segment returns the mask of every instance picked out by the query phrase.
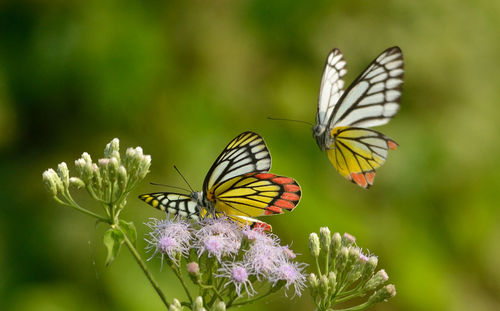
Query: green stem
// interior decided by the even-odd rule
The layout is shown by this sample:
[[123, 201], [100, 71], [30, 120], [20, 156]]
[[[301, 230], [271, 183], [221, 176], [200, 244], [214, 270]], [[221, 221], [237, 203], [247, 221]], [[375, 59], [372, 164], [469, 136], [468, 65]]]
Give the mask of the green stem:
[[367, 302], [364, 303], [357, 306], [349, 307], [350, 308], [338, 309], [332, 309], [332, 311], [353, 311], [362, 310], [367, 308], [372, 304], [367, 301]]
[[[257, 301], [268, 296], [273, 293], [272, 286], [269, 291], [266, 293], [258, 297], [242, 302], [232, 304], [232, 306], [239, 306], [249, 304]], [[228, 306], [226, 307], [229, 307], [229, 303]]]
[[322, 275], [320, 268], [318, 257], [315, 258], [316, 269], [317, 267], [318, 276], [321, 277]]
[[[193, 303], [193, 300], [191, 296], [188, 288], [183, 278], [179, 267], [171, 266], [171, 267], [174, 272], [174, 273], [181, 283], [191, 304]], [[180, 263], [180, 260], [179, 261]]]
[[171, 306], [170, 305], [161, 289], [151, 273], [145, 264], [137, 251], [125, 232], [117, 225], [116, 227], [121, 231], [124, 236], [124, 240], [126, 245], [141, 268], [157, 293], [160, 297], [167, 309]]
[[59, 197], [54, 197], [55, 200], [59, 203], [73, 208], [83, 213], [96, 218], [106, 223], [110, 223], [110, 221], [106, 218], [102, 216], [88, 210], [79, 206], [77, 203], [72, 200], [69, 200], [69, 202], [65, 202], [58, 198]]
[[365, 293], [363, 292], [356, 292], [358, 293], [354, 293], [350, 295], [345, 296], [341, 298], [336, 299], [335, 302], [336, 303], [338, 303], [346, 301], [362, 295]]

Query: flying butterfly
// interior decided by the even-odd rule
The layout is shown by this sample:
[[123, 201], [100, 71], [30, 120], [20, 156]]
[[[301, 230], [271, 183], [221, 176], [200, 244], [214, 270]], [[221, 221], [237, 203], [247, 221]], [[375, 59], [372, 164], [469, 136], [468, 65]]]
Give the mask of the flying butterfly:
[[376, 58], [345, 91], [343, 77], [346, 73], [346, 62], [340, 50], [335, 48], [328, 55], [321, 83], [316, 119], [316, 124], [313, 128], [313, 134], [320, 149], [326, 152], [331, 163], [341, 175], [356, 184], [364, 188], [368, 188], [373, 185], [376, 169], [383, 165], [386, 160], [389, 149], [395, 150], [398, 145], [395, 141], [381, 133], [368, 128], [385, 124], [398, 112], [403, 80], [403, 58], [401, 49], [396, 46], [387, 49]]
[[270, 225], [253, 217], [277, 214], [282, 214], [284, 209], [290, 211], [294, 209], [301, 197], [301, 189], [297, 182], [291, 178], [268, 173], [271, 167], [271, 157], [268, 149], [262, 137], [255, 133], [247, 131], [234, 138], [225, 148], [211, 167], [204, 180], [202, 191], [185, 194], [169, 192], [159, 192], [139, 195], [139, 198], [154, 207], [170, 214], [175, 214], [192, 219], [199, 219], [226, 216], [243, 226], [248, 225], [270, 231]]

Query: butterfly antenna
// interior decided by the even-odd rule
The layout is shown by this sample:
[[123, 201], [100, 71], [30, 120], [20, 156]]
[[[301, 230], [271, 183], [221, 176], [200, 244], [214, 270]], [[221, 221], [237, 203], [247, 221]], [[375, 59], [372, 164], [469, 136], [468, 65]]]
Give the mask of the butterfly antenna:
[[174, 165], [174, 168], [182, 178], [191, 190], [191, 192], [195, 192], [186, 179], [181, 173], [178, 168]]
[[159, 183], [151, 182], [150, 183], [151, 185], [160, 186], [168, 187], [176, 189], [179, 189], [184, 191], [189, 192], [189, 189], [184, 188], [176, 186], [168, 185]]
[[267, 117], [267, 119], [271, 120], [288, 121], [302, 123], [307, 124], [311, 126], [315, 126], [311, 123], [306, 121], [290, 119], [280, 118]]

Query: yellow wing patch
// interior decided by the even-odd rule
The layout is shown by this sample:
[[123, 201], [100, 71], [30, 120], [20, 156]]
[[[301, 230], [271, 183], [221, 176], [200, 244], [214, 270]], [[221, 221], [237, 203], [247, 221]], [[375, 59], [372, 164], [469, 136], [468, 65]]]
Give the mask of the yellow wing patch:
[[369, 129], [350, 127], [339, 127], [332, 130], [331, 135], [333, 142], [329, 147], [327, 154], [330, 161], [339, 173], [346, 178], [364, 188], [369, 188], [373, 183], [375, 176], [375, 170], [385, 163], [389, 149], [394, 149], [398, 146], [396, 142], [384, 135], [376, 131]]

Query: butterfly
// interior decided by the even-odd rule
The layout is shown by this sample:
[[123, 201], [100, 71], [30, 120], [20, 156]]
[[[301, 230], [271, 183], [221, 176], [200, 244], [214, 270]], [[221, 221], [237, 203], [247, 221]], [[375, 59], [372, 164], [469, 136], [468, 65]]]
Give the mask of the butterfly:
[[211, 167], [203, 181], [203, 191], [186, 194], [167, 192], [161, 192], [142, 194], [139, 198], [154, 207], [173, 215], [177, 214], [183, 217], [197, 220], [206, 218], [226, 216], [243, 226], [247, 225], [265, 230], [271, 230], [271, 226], [253, 217], [283, 213], [283, 209], [291, 211], [295, 208], [301, 198], [301, 188], [293, 178], [275, 175], [269, 172], [271, 165], [271, 158], [270, 153], [262, 137], [255, 133], [247, 131], [240, 134], [227, 145]]
[[321, 82], [316, 119], [316, 124], [313, 128], [313, 135], [320, 149], [326, 152], [331, 163], [342, 176], [365, 189], [373, 185], [376, 169], [383, 165], [386, 160], [389, 149], [395, 150], [398, 145], [395, 141], [381, 133], [368, 128], [385, 124], [398, 112], [403, 80], [404, 67], [402, 52], [398, 46], [386, 49], [374, 60], [345, 91], [343, 77], [346, 73], [346, 62], [340, 50], [335, 48], [328, 55]]

